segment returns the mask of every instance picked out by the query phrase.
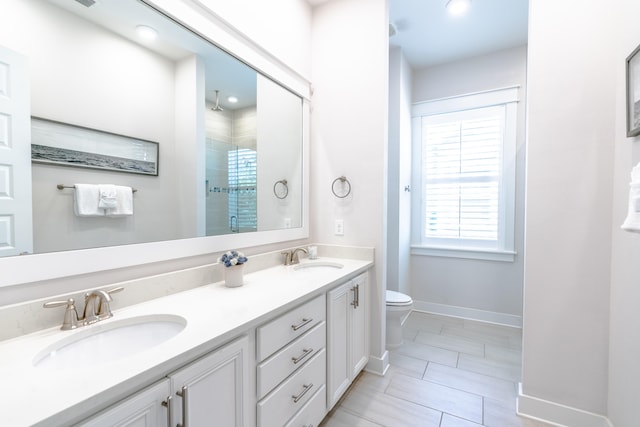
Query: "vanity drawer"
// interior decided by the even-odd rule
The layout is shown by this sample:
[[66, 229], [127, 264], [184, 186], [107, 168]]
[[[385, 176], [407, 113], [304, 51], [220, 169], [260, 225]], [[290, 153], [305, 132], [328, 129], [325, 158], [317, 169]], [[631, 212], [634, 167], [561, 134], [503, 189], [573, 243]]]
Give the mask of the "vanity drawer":
[[257, 384], [258, 400], [265, 395], [274, 387], [296, 370], [300, 368], [326, 345], [326, 322], [322, 322], [302, 336], [260, 364], [257, 369]]
[[325, 295], [324, 294], [280, 316], [266, 324], [257, 328], [257, 358], [260, 362], [272, 354], [309, 330], [314, 326], [326, 318], [326, 314]]
[[304, 406], [284, 427], [318, 427], [320, 423], [326, 415], [326, 387], [323, 385], [309, 401]]
[[281, 427], [309, 401], [316, 391], [324, 386], [326, 375], [326, 351], [323, 349], [300, 369], [263, 399], [258, 404], [257, 410], [258, 424], [259, 427]]

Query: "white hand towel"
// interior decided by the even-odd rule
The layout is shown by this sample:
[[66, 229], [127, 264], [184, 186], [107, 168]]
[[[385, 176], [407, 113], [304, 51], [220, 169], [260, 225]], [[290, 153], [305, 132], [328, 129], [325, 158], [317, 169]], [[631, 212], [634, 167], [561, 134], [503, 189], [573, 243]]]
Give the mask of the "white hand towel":
[[125, 186], [115, 186], [117, 204], [115, 208], [107, 210], [106, 215], [112, 217], [129, 216], [133, 215], [133, 191], [131, 187]]
[[640, 163], [634, 167], [631, 174], [631, 179], [629, 195], [628, 210], [627, 216], [621, 227], [624, 230], [634, 232], [640, 232]]
[[116, 187], [117, 186], [109, 184], [99, 184], [99, 198], [98, 207], [104, 209], [113, 209], [118, 207]]
[[99, 188], [97, 185], [85, 184], [74, 184], [75, 188], [74, 195], [74, 211], [77, 216], [82, 217], [87, 217], [104, 216], [106, 212], [98, 206], [99, 202]]

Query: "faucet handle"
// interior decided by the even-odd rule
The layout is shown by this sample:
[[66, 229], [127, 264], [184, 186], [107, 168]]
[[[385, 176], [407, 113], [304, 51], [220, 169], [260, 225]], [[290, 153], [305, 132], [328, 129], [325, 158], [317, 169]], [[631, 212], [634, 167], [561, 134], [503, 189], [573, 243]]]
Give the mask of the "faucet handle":
[[288, 251], [284, 251], [280, 253], [283, 255], [285, 255], [284, 265], [287, 266], [291, 265], [292, 263], [293, 252], [290, 250]]
[[119, 287], [113, 288], [105, 291], [107, 292], [107, 293], [111, 295], [111, 294], [120, 292], [124, 290], [125, 288], [121, 286]]
[[52, 301], [44, 303], [43, 306], [45, 308], [52, 308], [62, 306], [66, 306], [63, 323], [60, 329], [63, 330], [67, 330], [74, 329], [78, 327], [78, 316], [77, 311], [75, 305], [75, 301], [72, 297], [67, 300], [63, 301]]

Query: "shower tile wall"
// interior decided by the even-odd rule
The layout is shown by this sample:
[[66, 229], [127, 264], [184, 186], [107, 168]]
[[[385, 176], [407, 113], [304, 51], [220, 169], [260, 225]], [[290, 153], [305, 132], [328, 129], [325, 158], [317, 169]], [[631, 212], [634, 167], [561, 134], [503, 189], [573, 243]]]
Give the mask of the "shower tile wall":
[[206, 129], [206, 140], [205, 149], [206, 167], [205, 171], [207, 183], [206, 200], [206, 235], [228, 234], [230, 231], [228, 193], [224, 192], [213, 192], [214, 187], [228, 189], [228, 151], [237, 147], [256, 148], [256, 108], [252, 107], [236, 110], [212, 111], [208, 105], [205, 123]]

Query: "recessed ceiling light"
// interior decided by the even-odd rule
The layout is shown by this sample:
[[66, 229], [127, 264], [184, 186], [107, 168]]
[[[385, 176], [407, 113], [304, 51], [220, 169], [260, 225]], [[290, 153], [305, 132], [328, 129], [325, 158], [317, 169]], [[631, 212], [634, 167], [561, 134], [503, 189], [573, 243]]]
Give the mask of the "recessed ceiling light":
[[447, 10], [453, 15], [460, 15], [464, 13], [469, 9], [472, 0], [449, 0], [446, 5]]
[[238, 101], [238, 98], [234, 96], [230, 96], [227, 98], [228, 102], [235, 103], [239, 102]]
[[145, 25], [140, 25], [136, 27], [136, 31], [138, 35], [142, 38], [146, 40], [154, 40], [158, 37], [158, 33], [155, 29]]

